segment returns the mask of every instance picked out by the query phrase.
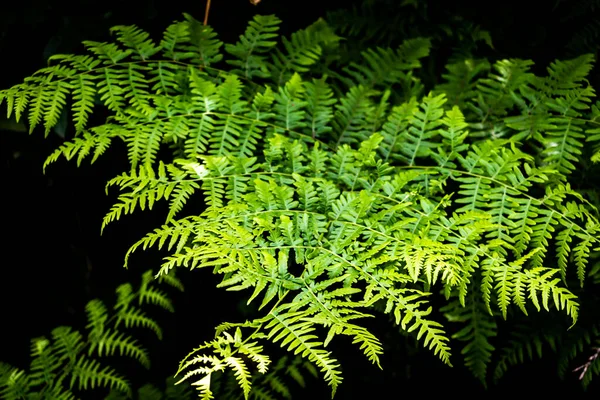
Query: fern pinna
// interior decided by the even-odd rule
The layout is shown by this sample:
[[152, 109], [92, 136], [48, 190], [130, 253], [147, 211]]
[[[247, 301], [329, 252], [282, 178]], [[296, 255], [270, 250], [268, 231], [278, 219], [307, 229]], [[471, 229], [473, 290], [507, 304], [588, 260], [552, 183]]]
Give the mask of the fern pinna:
[[[223, 44], [212, 29], [188, 16], [168, 27], [159, 43], [135, 25], [114, 27], [115, 43], [84, 42], [89, 54], [52, 56], [50, 65], [0, 95], [17, 119], [27, 117], [31, 131], [41, 124], [48, 134], [63, 113], [71, 113], [76, 134], [48, 157], [45, 167], [61, 158], [96, 161], [117, 139], [126, 143], [130, 168], [107, 183], [120, 193], [102, 226], [166, 200], [170, 206], [164, 224], [130, 247], [126, 261], [136, 249], [153, 247], [169, 249], [158, 276], [168, 276], [174, 267], [209, 268], [221, 278], [219, 287], [248, 293], [248, 303], [256, 302], [262, 314], [254, 320], [219, 325], [214, 339], [204, 342], [180, 363], [179, 379], [194, 382], [202, 398], [213, 398], [212, 375], [231, 369], [246, 399], [251, 393], [251, 367], [265, 374], [272, 363], [263, 346], [273, 342], [315, 364], [334, 392], [342, 382], [341, 366], [327, 346], [338, 335], [348, 335], [370, 362], [380, 365], [384, 346], [360, 321], [383, 311], [402, 329], [413, 334], [446, 364], [451, 364], [451, 336], [433, 315], [429, 297], [442, 292], [448, 304], [442, 309], [448, 320], [464, 326], [453, 338], [466, 343], [462, 351], [465, 364], [482, 383], [487, 380], [498, 319], [516, 311], [526, 314], [554, 308], [577, 322], [579, 303], [568, 282], [584, 284], [590, 252], [598, 246], [598, 210], [568, 183], [571, 173], [584, 161], [584, 142], [598, 140], [598, 105], [591, 106], [595, 93], [585, 79], [593, 63], [591, 55], [553, 63], [544, 77], [534, 74], [528, 60], [460, 61], [448, 66], [445, 81], [426, 93], [418, 77], [422, 59], [430, 53], [430, 40], [411, 38], [395, 49], [367, 49], [356, 62], [338, 66], [335, 55], [340, 37], [322, 20], [278, 43], [279, 20], [272, 16], [256, 16], [236, 44]], [[105, 108], [110, 115], [102, 125], [90, 126], [88, 119], [95, 108]], [[201, 201], [206, 207], [200, 215], [185, 215], [185, 203]], [[170, 156], [157, 156], [160, 148], [170, 149]]]

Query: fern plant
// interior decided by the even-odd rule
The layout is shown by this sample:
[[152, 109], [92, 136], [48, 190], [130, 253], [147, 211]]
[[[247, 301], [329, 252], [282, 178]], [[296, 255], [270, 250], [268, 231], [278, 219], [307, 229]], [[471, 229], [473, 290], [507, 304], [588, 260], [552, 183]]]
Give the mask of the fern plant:
[[[24, 370], [0, 361], [0, 398], [7, 400], [18, 399], [76, 399], [78, 394], [100, 389], [109, 390], [104, 400], [122, 400], [129, 399], [150, 400], [155, 399], [190, 400], [196, 397], [189, 384], [178, 384], [174, 377], [168, 377], [163, 388], [148, 383], [134, 390], [131, 380], [134, 376], [131, 371], [124, 375], [122, 368], [113, 368], [111, 364], [123, 356], [136, 361], [148, 371], [150, 367], [150, 353], [128, 330], [137, 328], [148, 330], [162, 340], [163, 331], [154, 318], [147, 316], [146, 309], [156, 305], [170, 312], [175, 311], [168, 294], [155, 285], [168, 285], [183, 292], [183, 284], [173, 273], [155, 280], [151, 271], [143, 273], [141, 285], [134, 290], [132, 284], [122, 284], [116, 289], [117, 299], [111, 312], [101, 300], [95, 298], [86, 305], [87, 321], [87, 335], [69, 326], [56, 327], [51, 333], [51, 339], [44, 337], [36, 338], [31, 341], [31, 361], [29, 370]], [[294, 382], [301, 387], [305, 386], [307, 375], [316, 376], [317, 372], [313, 365], [299, 357], [280, 357], [267, 375], [253, 377], [254, 386], [250, 394], [251, 399], [291, 399], [290, 383]], [[222, 400], [239, 398], [235, 377], [230, 374], [216, 376], [215, 391]]]
[[[91, 300], [86, 306], [87, 322], [85, 334], [68, 326], [61, 326], [52, 330], [50, 339], [46, 337], [31, 339], [31, 361], [29, 371], [11, 366], [5, 363], [0, 363], [0, 397], [7, 400], [20, 399], [75, 399], [78, 392], [100, 388], [111, 389], [110, 399], [123, 398], [118, 395], [130, 397], [133, 392], [129, 379], [100, 359], [115, 356], [132, 358], [146, 368], [150, 368], [150, 360], [148, 352], [136, 338], [125, 331], [132, 328], [143, 328], [151, 331], [161, 340], [162, 329], [152, 317], [148, 316], [144, 310], [149, 305], [155, 305], [172, 312], [172, 302], [167, 294], [156, 286], [155, 282], [166, 284], [183, 291], [183, 284], [174, 274], [154, 280], [150, 270], [143, 274], [140, 286], [136, 289], [129, 283], [120, 285], [116, 290], [117, 300], [111, 312], [100, 299]], [[149, 388], [141, 388], [140, 393], [147, 392]]]
[[[339, 335], [348, 336], [370, 362], [382, 367], [383, 345], [362, 321], [386, 313], [403, 330], [414, 335], [444, 363], [452, 365], [451, 336], [433, 311], [429, 298], [442, 294], [446, 319], [464, 326], [453, 337], [463, 344], [464, 364], [483, 382], [487, 382], [499, 321], [512, 315], [554, 310], [577, 322], [580, 305], [574, 287], [586, 284], [591, 251], [598, 248], [598, 209], [570, 184], [571, 175], [590, 158], [584, 143], [598, 139], [597, 107], [591, 106], [596, 93], [585, 80], [594, 62], [591, 55], [553, 62], [543, 76], [533, 73], [531, 60], [461, 61], [448, 66], [444, 84], [427, 89], [418, 76], [422, 60], [430, 54], [431, 40], [411, 37], [396, 48], [371, 48], [344, 66], [335, 61], [341, 38], [322, 20], [278, 43], [279, 18], [256, 15], [237, 43], [224, 45], [212, 29], [187, 16], [168, 27], [159, 43], [135, 25], [114, 27], [115, 43], [84, 42], [89, 54], [53, 56], [48, 66], [0, 95], [10, 115], [28, 120], [31, 132], [41, 125], [47, 134], [65, 111], [71, 113], [75, 134], [48, 157], [44, 167], [63, 158], [95, 162], [116, 140], [126, 143], [129, 168], [106, 184], [119, 192], [117, 200], [104, 219], [102, 229], [129, 214], [153, 208], [157, 201], [169, 202], [164, 224], [134, 243], [125, 257], [126, 264], [136, 250], [152, 247], [168, 250], [157, 277], [169, 277], [174, 268], [208, 268], [219, 279], [218, 287], [247, 293], [247, 302], [258, 305], [257, 316], [247, 321], [220, 324], [213, 339], [205, 341], [181, 361], [178, 379], [194, 383], [203, 399], [214, 398], [213, 377], [227, 370], [234, 375], [245, 399], [252, 391], [252, 368], [266, 375], [272, 363], [264, 345], [274, 344], [314, 364], [334, 393], [343, 380], [340, 364], [327, 345]], [[91, 126], [88, 119], [97, 107], [110, 114], [103, 124]], [[194, 201], [205, 205], [201, 214], [186, 213], [186, 204]]]

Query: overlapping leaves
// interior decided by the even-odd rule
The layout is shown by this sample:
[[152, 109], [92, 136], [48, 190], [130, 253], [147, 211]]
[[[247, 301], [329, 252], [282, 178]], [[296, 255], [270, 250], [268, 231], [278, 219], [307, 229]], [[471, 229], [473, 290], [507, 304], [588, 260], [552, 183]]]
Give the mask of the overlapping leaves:
[[[577, 320], [579, 304], [565, 284], [574, 267], [582, 285], [590, 252], [598, 242], [597, 212], [568, 182], [579, 159], [585, 135], [598, 129], [585, 118], [594, 92], [584, 80], [592, 61], [589, 56], [553, 63], [546, 78], [533, 75], [530, 61], [505, 60], [495, 63], [491, 73], [486, 64], [474, 62], [449, 66], [448, 83], [423, 97], [421, 82], [413, 75], [431, 47], [426, 39], [410, 39], [397, 49], [376, 49], [365, 52], [363, 61], [343, 68], [319, 60], [334, 49], [339, 39], [322, 20], [278, 44], [278, 18], [257, 16], [236, 44], [223, 45], [209, 28], [186, 16], [186, 21], [171, 25], [158, 45], [136, 27], [115, 27], [118, 44], [85, 42], [92, 56], [59, 56], [52, 65], [0, 95], [18, 118], [27, 115], [31, 128], [43, 123], [47, 133], [56, 123], [70, 96], [77, 136], [57, 149], [47, 161], [101, 156], [116, 138], [126, 142], [131, 169], [108, 182], [121, 193], [102, 226], [167, 199], [170, 205], [165, 224], [134, 244], [127, 256], [139, 248], [155, 246], [169, 250], [159, 274], [166, 277], [173, 267], [208, 268], [222, 277], [219, 287], [248, 292], [248, 302], [258, 302], [260, 316], [249, 322], [221, 326], [215, 339], [200, 346], [180, 367], [184, 379], [195, 379], [203, 398], [212, 398], [211, 375], [231, 368], [245, 396], [250, 393], [249, 360], [265, 373], [270, 362], [260, 342], [272, 342], [315, 363], [334, 392], [342, 380], [340, 366], [326, 345], [338, 335], [349, 335], [371, 363], [382, 364], [382, 343], [360, 323], [383, 310], [403, 329], [412, 333], [445, 362], [450, 364], [450, 337], [434, 318], [427, 297], [442, 291], [450, 301], [444, 310], [448, 319], [468, 325], [453, 337], [465, 343], [465, 364], [484, 382], [498, 314], [505, 318], [513, 308], [526, 313], [552, 307]], [[88, 128], [89, 113], [101, 103], [113, 114], [105, 125]], [[205, 212], [180, 218], [189, 201], [203, 201]], [[535, 144], [538, 153], [530, 154], [524, 144]], [[216, 68], [230, 65], [228, 72]], [[547, 251], [554, 244], [557, 254]]]

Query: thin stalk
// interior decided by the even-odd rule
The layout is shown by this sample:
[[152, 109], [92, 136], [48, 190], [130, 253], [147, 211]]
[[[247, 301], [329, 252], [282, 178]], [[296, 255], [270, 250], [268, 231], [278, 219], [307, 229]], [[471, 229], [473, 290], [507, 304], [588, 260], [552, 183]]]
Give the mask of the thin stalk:
[[205, 14], [203, 24], [206, 26], [208, 22], [208, 18], [211, 4], [211, 0], [207, 0], [205, 10]]

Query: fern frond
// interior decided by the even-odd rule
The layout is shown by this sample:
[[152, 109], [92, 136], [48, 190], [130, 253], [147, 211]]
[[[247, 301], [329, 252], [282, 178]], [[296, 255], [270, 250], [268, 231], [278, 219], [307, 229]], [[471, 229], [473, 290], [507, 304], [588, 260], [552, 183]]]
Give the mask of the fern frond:
[[57, 327], [52, 332], [52, 337], [54, 341], [54, 351], [59, 362], [68, 361], [69, 365], [74, 364], [78, 356], [83, 350], [85, 344], [82, 336], [80, 332], [72, 330], [70, 327]]
[[344, 98], [340, 99], [340, 103], [336, 107], [335, 116], [333, 122], [333, 134], [336, 139], [335, 144], [336, 149], [341, 143], [357, 143], [367, 138], [370, 132], [367, 121], [368, 115], [374, 111], [374, 107], [370, 97], [374, 94], [373, 91], [364, 86], [353, 86], [348, 92]]
[[130, 394], [131, 390], [128, 381], [115, 372], [111, 367], [102, 367], [100, 363], [95, 360], [81, 356], [73, 368], [70, 384], [71, 388], [77, 387], [79, 390], [94, 389], [98, 387], [103, 387], [118, 390]]
[[189, 45], [184, 46], [182, 57], [184, 59], [190, 59], [194, 64], [198, 63], [203, 67], [208, 67], [219, 62], [223, 57], [219, 49], [224, 45], [217, 37], [216, 32], [209, 26], [207, 26], [196, 20], [190, 15], [184, 13], [189, 34]]
[[270, 69], [270, 74], [275, 83], [279, 86], [283, 85], [291, 76], [294, 72], [297, 73], [307, 72], [311, 66], [318, 62], [322, 54], [322, 46], [327, 44], [330, 49], [332, 44], [337, 43], [340, 39], [331, 29], [324, 20], [321, 19], [305, 29], [294, 32], [289, 39], [283, 37], [282, 42], [284, 50], [282, 51], [276, 48], [272, 56], [272, 63]]
[[56, 356], [53, 351], [53, 347], [48, 339], [43, 338], [32, 339], [31, 348], [31, 355], [32, 359], [30, 367], [30, 372], [29, 376], [31, 384], [35, 386], [42, 385], [51, 385], [53, 380], [55, 379], [56, 373], [59, 366]]
[[380, 150], [384, 161], [401, 160], [404, 158], [400, 151], [405, 141], [405, 136], [413, 117], [418, 108], [418, 101], [412, 97], [409, 101], [393, 108], [382, 128], [383, 142]]
[[[187, 243], [190, 236], [194, 231], [194, 227], [195, 225], [193, 219], [185, 219], [173, 220], [159, 228], [155, 228], [154, 232], [148, 234], [130, 247], [125, 257], [124, 267], [127, 267], [128, 261], [131, 254], [141, 247], [144, 250], [154, 246], [156, 246], [159, 250], [163, 248], [168, 241], [167, 249], [170, 250], [174, 249], [175, 253], [179, 253]], [[164, 280], [169, 278], [160, 278]]]
[[280, 20], [274, 16], [266, 16], [256, 15], [249, 24], [244, 34], [240, 36], [240, 40], [234, 45], [226, 44], [225, 47], [226, 52], [234, 56], [236, 59], [225, 61], [236, 68], [232, 72], [236, 72], [249, 79], [253, 77], [268, 77], [266, 54], [278, 43], [273, 40], [278, 37], [277, 33], [279, 29]]
[[131, 50], [133, 59], [138, 59], [144, 61], [158, 52], [161, 48], [155, 45], [147, 33], [135, 26], [124, 26], [122, 25], [111, 28], [111, 32], [116, 35], [118, 41], [122, 43], [126, 48]]
[[4, 363], [0, 363], [0, 395], [7, 400], [14, 400], [26, 398], [29, 393], [30, 387], [29, 379], [25, 372]]
[[141, 327], [149, 329], [153, 331], [157, 335], [158, 339], [162, 340], [162, 330], [158, 324], [151, 318], [150, 318], [142, 311], [138, 309], [132, 309], [120, 310], [117, 317], [117, 322], [114, 324], [117, 328], [122, 321], [126, 328], [135, 327]]
[[172, 302], [169, 297], [165, 292], [150, 285], [150, 284], [154, 279], [152, 271], [146, 271], [142, 277], [142, 282], [139, 289], [138, 294], [138, 301], [139, 305], [147, 303], [156, 305], [170, 312], [174, 312], [174, 308]]
[[295, 354], [300, 354], [315, 364], [324, 374], [324, 378], [331, 387], [333, 396], [342, 380], [339, 365], [336, 360], [330, 357], [331, 353], [321, 348], [322, 343], [314, 340], [318, 337], [313, 334], [314, 328], [310, 322], [302, 320], [302, 312], [278, 314], [273, 312], [265, 328], [268, 332], [267, 337], [275, 343], [280, 342], [280, 346]]
[[104, 356], [110, 356], [117, 353], [122, 356], [128, 356], [140, 362], [144, 367], [149, 368], [150, 364], [149, 356], [146, 350], [140, 347], [139, 343], [131, 337], [117, 331], [106, 331], [103, 336], [92, 341], [88, 351], [88, 355], [96, 354], [101, 357]]
[[413, 166], [417, 158], [429, 155], [431, 148], [435, 146], [432, 140], [439, 133], [438, 127], [442, 125], [442, 119], [443, 113], [442, 106], [446, 101], [445, 95], [441, 95], [434, 97], [431, 94], [424, 98], [419, 110], [413, 112], [411, 120], [411, 125], [407, 132], [406, 138], [400, 150], [403, 154], [408, 165]]
[[363, 65], [352, 62], [344, 69], [344, 73], [351, 78], [345, 78], [344, 81], [348, 86], [360, 85], [371, 88], [385, 84], [399, 81], [405, 78], [410, 70], [421, 67], [420, 59], [429, 55], [431, 43], [428, 39], [418, 38], [405, 40], [397, 50], [376, 48], [378, 49], [369, 49], [361, 53], [361, 57], [363, 61]]
[[68, 160], [70, 160], [76, 157], [78, 167], [83, 160], [91, 154], [94, 154], [90, 162], [93, 163], [109, 148], [112, 143], [113, 138], [122, 136], [118, 131], [105, 127], [95, 127], [89, 132], [85, 132], [82, 136], [73, 138], [73, 140], [64, 143], [48, 156], [43, 166], [44, 171], [48, 165], [57, 161], [61, 156]]
[[437, 86], [434, 92], [435, 94], [442, 93], [446, 94], [450, 106], [458, 106], [466, 109], [467, 102], [477, 96], [477, 80], [483, 74], [488, 72], [490, 68], [490, 63], [486, 60], [480, 60], [466, 59], [456, 63], [450, 64], [446, 66], [447, 73], [441, 75], [445, 82]]
[[577, 119], [576, 118], [582, 115], [581, 110], [585, 110], [589, 107], [586, 103], [591, 101], [590, 99], [593, 95], [593, 91], [591, 87], [570, 92], [565, 98], [558, 98], [549, 103], [549, 107], [559, 113], [559, 115], [549, 119], [550, 126], [545, 135], [538, 134], [538, 139], [544, 147], [542, 154], [545, 163], [556, 166], [559, 172], [566, 175], [573, 171], [577, 167], [572, 163], [577, 163], [582, 152], [584, 134], [583, 133], [583, 126], [585, 122]]
[[111, 222], [118, 220], [124, 215], [130, 214], [139, 208], [144, 210], [147, 205], [150, 210], [156, 201], [163, 199], [170, 199], [168, 220], [172, 219], [183, 207], [189, 198], [201, 186], [193, 179], [189, 179], [190, 175], [202, 178], [206, 175], [202, 170], [201, 166], [197, 163], [178, 160], [177, 163], [181, 165], [183, 169], [173, 164], [166, 165], [161, 162], [156, 172], [148, 165], [135, 169], [114, 178], [107, 183], [107, 187], [115, 185], [122, 189], [131, 189], [118, 197], [119, 202], [115, 204], [103, 219], [102, 230]]
[[458, 322], [466, 325], [451, 337], [466, 343], [461, 352], [464, 356], [466, 366], [477, 379], [485, 386], [487, 386], [487, 368], [491, 361], [493, 352], [496, 348], [490, 343], [490, 339], [497, 335], [497, 325], [493, 317], [489, 315], [485, 306], [482, 301], [478, 298], [478, 294], [475, 292], [469, 294], [467, 302], [464, 306], [455, 300], [443, 307], [445, 317], [451, 322]]
[[75, 128], [78, 132], [83, 130], [87, 124], [88, 118], [92, 111], [94, 103], [94, 98], [96, 94], [96, 85], [92, 76], [86, 75], [78, 75], [72, 84], [75, 89], [72, 94], [74, 102], [72, 108], [74, 114], [73, 119], [75, 123]]
[[[97, 357], [118, 355], [132, 357], [148, 368], [150, 362], [147, 352], [136, 340], [119, 329], [122, 321], [126, 327], [143, 326], [151, 329], [160, 335], [160, 327], [140, 309], [135, 308], [132, 301], [141, 296], [157, 290], [151, 287], [152, 271], [148, 271], [143, 277], [141, 288], [135, 292], [130, 284], [121, 285], [117, 290], [118, 298], [112, 314], [98, 298], [87, 303], [86, 309], [88, 316], [88, 334], [85, 340], [80, 332], [70, 327], [62, 326], [52, 330], [51, 340], [43, 337], [31, 340], [31, 362], [28, 374], [0, 362], [0, 394], [6, 398], [49, 398], [63, 400], [75, 400], [72, 390], [93, 390], [102, 387], [112, 389], [108, 398], [120, 399], [131, 396], [132, 391], [129, 382], [115, 370], [100, 363]], [[171, 276], [168, 281], [177, 284], [177, 277]]]

